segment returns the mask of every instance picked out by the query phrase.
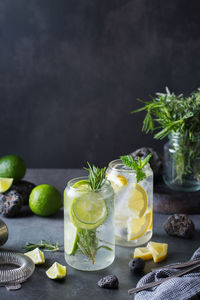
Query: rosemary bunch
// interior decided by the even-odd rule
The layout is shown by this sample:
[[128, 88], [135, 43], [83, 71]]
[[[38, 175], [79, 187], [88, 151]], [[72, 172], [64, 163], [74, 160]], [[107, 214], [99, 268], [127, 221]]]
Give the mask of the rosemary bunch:
[[198, 157], [199, 160], [199, 151], [196, 151], [194, 147], [197, 141], [197, 137], [200, 133], [200, 88], [196, 91], [191, 93], [188, 97], [184, 97], [183, 94], [176, 95], [170, 92], [168, 88], [166, 88], [166, 93], [156, 93], [156, 97], [152, 97], [150, 101], [144, 101], [140, 99], [139, 100], [143, 105], [142, 107], [131, 112], [133, 114], [142, 111], [147, 111], [143, 123], [142, 130], [146, 132], [156, 132], [153, 137], [156, 139], [162, 139], [171, 134], [176, 133], [180, 134], [181, 139], [179, 145], [175, 145], [175, 152], [174, 157], [177, 177], [175, 178], [181, 183], [184, 175], [193, 174], [195, 173], [193, 168], [194, 162]]

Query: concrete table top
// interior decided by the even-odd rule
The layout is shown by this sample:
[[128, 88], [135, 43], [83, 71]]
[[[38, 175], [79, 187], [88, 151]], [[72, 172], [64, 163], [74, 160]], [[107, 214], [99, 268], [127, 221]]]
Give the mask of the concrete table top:
[[[104, 300], [113, 298], [114, 300], [131, 299], [134, 297], [127, 294], [128, 289], [135, 287], [140, 276], [133, 275], [129, 272], [128, 263], [133, 254], [133, 249], [120, 247], [116, 246], [116, 257], [114, 263], [109, 267], [103, 270], [94, 272], [82, 272], [69, 267], [67, 277], [61, 281], [54, 281], [47, 278], [45, 271], [56, 261], [66, 266], [62, 246], [60, 252], [45, 252], [46, 259], [46, 263], [40, 266], [36, 266], [36, 270], [30, 279], [26, 282], [22, 284], [22, 289], [15, 291], [7, 291], [4, 286], [0, 288], [0, 299], [29, 300], [39, 300], [68, 299], [72, 300], [83, 299], [87, 299]], [[63, 245], [63, 211], [61, 210], [55, 216], [44, 218], [34, 215], [25, 207], [18, 217], [8, 219], [4, 218], [9, 230], [9, 241], [0, 249], [23, 252], [23, 247], [26, 242], [38, 242], [42, 239], [54, 242], [58, 240], [60, 245]], [[170, 263], [188, 260], [192, 254], [200, 246], [200, 219], [198, 215], [192, 215], [191, 217], [195, 224], [196, 228], [195, 234], [193, 240], [185, 240], [175, 237], [169, 237], [164, 231], [162, 227], [163, 222], [167, 219], [167, 215], [154, 214], [154, 232], [152, 241], [161, 242], [165, 242], [169, 244], [169, 250], [167, 260], [159, 264], [161, 266]], [[84, 170], [72, 169], [28, 169], [25, 179], [37, 184], [42, 184], [46, 183], [55, 186], [62, 193], [69, 179], [85, 175]], [[110, 290], [102, 289], [97, 286], [97, 282], [100, 278], [110, 274], [115, 274], [119, 279], [119, 290]], [[156, 265], [151, 261], [146, 263], [145, 272], [149, 271]]]

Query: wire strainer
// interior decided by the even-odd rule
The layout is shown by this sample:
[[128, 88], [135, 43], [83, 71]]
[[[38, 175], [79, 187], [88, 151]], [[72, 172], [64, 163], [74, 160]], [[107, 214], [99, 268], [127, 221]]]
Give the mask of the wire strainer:
[[0, 251], [0, 286], [4, 286], [9, 290], [15, 290], [21, 288], [21, 283], [25, 281], [33, 274], [35, 267], [35, 265], [32, 260], [28, 257], [20, 253], [17, 253], [9, 251], [2, 251], [4, 250]]

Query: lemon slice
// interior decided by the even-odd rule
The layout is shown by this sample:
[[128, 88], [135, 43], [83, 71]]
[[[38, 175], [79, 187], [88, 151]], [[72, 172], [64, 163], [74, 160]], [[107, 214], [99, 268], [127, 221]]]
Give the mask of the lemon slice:
[[66, 266], [64, 266], [56, 262], [46, 271], [46, 276], [47, 274], [48, 278], [53, 279], [61, 279], [65, 277], [67, 273], [67, 269]]
[[116, 193], [120, 192], [128, 183], [127, 179], [123, 176], [119, 174], [118, 175], [111, 173], [107, 173], [106, 177], [107, 177], [108, 181], [109, 180], [114, 191]]
[[150, 242], [149, 242], [147, 246], [151, 252], [153, 257], [154, 262], [156, 263], [162, 261], [166, 258], [168, 250], [168, 244], [164, 243]]
[[146, 191], [138, 184], [134, 182], [134, 186], [132, 190], [131, 191], [128, 202], [128, 206], [131, 211], [139, 217], [142, 217], [146, 211], [148, 203], [148, 199]]
[[0, 178], [0, 193], [6, 192], [11, 186], [13, 182], [13, 178]]
[[41, 264], [45, 263], [44, 253], [38, 248], [35, 248], [34, 250], [24, 253], [24, 255], [29, 256], [27, 257], [31, 258], [35, 265], [36, 264]]
[[151, 252], [149, 248], [145, 247], [137, 247], [139, 248], [135, 248], [134, 255], [133, 257], [136, 258], [142, 258], [144, 260], [151, 260], [153, 257]]
[[69, 213], [71, 222], [77, 227], [83, 229], [93, 229], [99, 227], [105, 220], [108, 214], [106, 204], [104, 200], [96, 194], [94, 193], [90, 193], [92, 194], [85, 194], [78, 198], [75, 198], [72, 202], [69, 209]]
[[145, 234], [148, 229], [149, 226], [151, 221], [152, 215], [152, 213], [151, 212], [147, 212], [143, 217], [139, 218], [129, 218], [127, 224], [128, 237], [128, 241], [133, 241], [131, 240], [137, 239]]

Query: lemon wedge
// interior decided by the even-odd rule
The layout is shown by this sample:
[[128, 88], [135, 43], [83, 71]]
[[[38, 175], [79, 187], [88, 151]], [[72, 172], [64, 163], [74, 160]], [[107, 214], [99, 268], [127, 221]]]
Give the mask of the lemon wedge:
[[153, 258], [154, 262], [156, 263], [162, 261], [166, 258], [168, 250], [168, 244], [164, 243], [150, 242], [149, 242], [147, 246], [147, 248], [151, 251]]
[[133, 241], [131, 240], [137, 239], [145, 234], [149, 227], [152, 219], [152, 213], [153, 212], [149, 211], [143, 217], [137, 218], [129, 218], [127, 224], [128, 237], [128, 241]]
[[151, 252], [149, 248], [145, 247], [137, 247], [139, 248], [135, 248], [133, 257], [136, 258], [140, 258], [144, 260], [151, 260], [153, 257]]
[[27, 257], [31, 258], [34, 263], [34, 264], [38, 265], [36, 264], [41, 264], [45, 263], [45, 259], [44, 254], [39, 248], [35, 248], [34, 250], [24, 253], [24, 255], [29, 256]]
[[48, 278], [53, 279], [61, 279], [65, 277], [67, 273], [67, 269], [66, 266], [64, 266], [56, 262], [46, 271], [46, 276], [47, 274]]
[[127, 179], [123, 176], [119, 174], [107, 173], [106, 177], [107, 177], [108, 181], [109, 180], [114, 191], [116, 193], [120, 192], [128, 183]]
[[13, 178], [0, 178], [0, 193], [3, 193], [7, 191], [11, 186], [13, 182]]
[[145, 213], [147, 209], [148, 203], [148, 199], [146, 191], [138, 184], [136, 183], [135, 182], [133, 188], [131, 191], [128, 202], [128, 206], [131, 211], [139, 217], [142, 217]]

